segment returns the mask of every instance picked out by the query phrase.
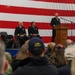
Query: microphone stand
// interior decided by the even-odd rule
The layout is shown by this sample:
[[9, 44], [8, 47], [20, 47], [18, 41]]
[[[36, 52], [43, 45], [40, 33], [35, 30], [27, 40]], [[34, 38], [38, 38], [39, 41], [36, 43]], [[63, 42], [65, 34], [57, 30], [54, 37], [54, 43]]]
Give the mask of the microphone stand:
[[74, 24], [75, 22], [72, 21], [61, 17], [59, 18], [69, 22]]
[[[75, 24], [75, 22], [72, 21], [61, 17], [59, 18], [62, 19], [71, 23], [71, 24]], [[72, 39], [72, 27], [71, 29], [71, 41]]]

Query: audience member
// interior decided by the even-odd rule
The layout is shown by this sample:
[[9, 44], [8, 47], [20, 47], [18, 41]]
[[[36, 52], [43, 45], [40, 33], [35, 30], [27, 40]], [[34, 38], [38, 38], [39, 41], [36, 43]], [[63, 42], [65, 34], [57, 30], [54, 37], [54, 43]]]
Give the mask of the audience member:
[[11, 75], [13, 71], [12, 70], [11, 64], [12, 62], [12, 57], [10, 53], [6, 52], [5, 51], [5, 55], [7, 62], [8, 60], [8, 67], [5, 73], [5, 74], [10, 75]]
[[60, 44], [55, 45], [59, 48], [63, 48], [65, 47], [61, 44]]
[[19, 26], [17, 27], [16, 27], [15, 31], [15, 35], [17, 39], [20, 43], [20, 46], [22, 46], [27, 39], [28, 41], [28, 37], [26, 35], [26, 31], [23, 25], [23, 22], [19, 22]]
[[59, 44], [55, 46], [52, 53], [50, 59], [49, 57], [49, 61], [53, 64], [58, 68], [65, 65], [64, 50], [64, 49], [62, 45], [60, 44]]
[[40, 38], [34, 37], [29, 41], [28, 47], [28, 51], [27, 51], [30, 58], [29, 61], [30, 59], [30, 63], [29, 63], [23, 67], [20, 68], [16, 70], [13, 74], [14, 75], [58, 75], [58, 72], [55, 66], [49, 63], [45, 57], [44, 58], [45, 51], [45, 47], [43, 42]]
[[13, 59], [12, 66], [14, 72], [18, 67], [24, 66], [27, 62], [28, 63], [26, 60], [26, 59], [28, 56], [27, 52], [28, 48], [28, 44], [29, 40], [27, 41], [26, 41], [24, 45], [23, 44], [15, 58]]
[[4, 75], [8, 67], [8, 63], [6, 59], [5, 58], [5, 45], [3, 41], [1, 39], [0, 41], [0, 75]]
[[65, 49], [65, 54], [64, 54], [66, 62], [66, 65], [58, 69], [59, 73], [59, 75], [75, 75], [75, 45], [71, 45]]
[[5, 56], [11, 66], [12, 61], [12, 57], [10, 53], [9, 52], [5, 52]]
[[47, 51], [46, 54], [48, 58], [51, 56], [53, 48], [54, 48], [55, 44], [54, 42], [50, 42], [47, 47]]
[[27, 58], [28, 56], [27, 52], [28, 48], [28, 44], [29, 40], [27, 41], [26, 41], [24, 45], [21, 46], [23, 47], [21, 47], [19, 52], [18, 53], [16, 57], [17, 60], [21, 60]]
[[65, 42], [65, 47], [69, 47], [68, 46], [73, 44], [73, 41], [71, 39], [67, 39]]
[[37, 27], [34, 21], [33, 22], [32, 20], [31, 25], [28, 29], [28, 33], [30, 38], [35, 37], [39, 37], [40, 38], [39, 32]]

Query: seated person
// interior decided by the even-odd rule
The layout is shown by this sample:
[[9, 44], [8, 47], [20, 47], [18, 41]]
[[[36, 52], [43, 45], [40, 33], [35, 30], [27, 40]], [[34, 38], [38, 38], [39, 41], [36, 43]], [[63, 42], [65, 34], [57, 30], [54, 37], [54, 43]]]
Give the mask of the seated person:
[[65, 39], [65, 47], [69, 47], [67, 46], [73, 45], [73, 41], [71, 39], [67, 39], [66, 41]]
[[68, 46], [70, 47], [65, 48], [65, 53], [64, 54], [66, 65], [59, 68], [58, 69], [59, 75], [75, 75], [75, 44], [73, 45]]
[[39, 34], [38, 29], [36, 26], [34, 20], [33, 22], [32, 20], [31, 25], [28, 29], [28, 33], [30, 38], [35, 37], [39, 37], [40, 38]]
[[24, 26], [23, 27], [23, 22], [19, 22], [19, 26], [17, 27], [16, 27], [15, 31], [15, 35], [18, 40], [19, 40], [20, 44], [21, 47], [25, 42], [27, 39], [28, 41], [28, 37], [26, 36], [26, 32]]

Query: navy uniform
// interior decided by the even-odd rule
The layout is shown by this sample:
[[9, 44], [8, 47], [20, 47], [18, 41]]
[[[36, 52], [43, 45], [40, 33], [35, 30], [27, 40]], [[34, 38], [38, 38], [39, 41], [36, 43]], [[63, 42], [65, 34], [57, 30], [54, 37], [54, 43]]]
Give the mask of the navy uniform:
[[56, 17], [52, 18], [51, 22], [52, 30], [52, 41], [53, 43], [56, 35], [56, 29], [55, 31], [54, 26], [60, 25], [60, 19], [58, 18], [54, 18]]
[[39, 35], [38, 28], [35, 26], [30, 26], [28, 29], [28, 33], [30, 38], [35, 37], [41, 37]]
[[[26, 32], [24, 27], [22, 26], [18, 26], [15, 30], [15, 35], [18, 40], [19, 40], [20, 44], [21, 47], [27, 39], [28, 41], [28, 37], [26, 36]], [[20, 36], [23, 35], [25, 36]]]

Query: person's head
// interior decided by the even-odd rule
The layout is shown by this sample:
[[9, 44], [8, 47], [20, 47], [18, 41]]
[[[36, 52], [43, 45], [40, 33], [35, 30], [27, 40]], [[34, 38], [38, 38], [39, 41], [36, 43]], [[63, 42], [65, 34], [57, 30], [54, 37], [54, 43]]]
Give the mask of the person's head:
[[65, 42], [65, 47], [67, 47], [73, 44], [73, 41], [71, 39], [67, 39]]
[[65, 49], [65, 54], [64, 55], [66, 59], [67, 63], [67, 64], [71, 63], [71, 75], [75, 75], [75, 45], [71, 45]]
[[61, 44], [56, 44], [53, 49], [52, 52], [54, 52], [58, 53], [59, 50], [61, 52], [63, 48], [64, 50], [64, 46]]
[[12, 57], [10, 53], [9, 52], [5, 52], [5, 56], [8, 63], [8, 65], [7, 69], [5, 73], [7, 75], [11, 75], [12, 73], [12, 66], [11, 68], [12, 61]]
[[45, 51], [45, 47], [43, 42], [40, 38], [36, 37], [32, 37], [34, 38], [30, 39], [28, 46], [28, 55], [31, 57], [44, 57]]
[[28, 56], [27, 52], [28, 48], [28, 44], [29, 40], [27, 40], [24, 45], [21, 46], [23, 47], [21, 47], [19, 52], [18, 53], [16, 57], [17, 60], [21, 60], [27, 58]]
[[27, 54], [28, 46], [29, 40], [28, 39], [25, 43], [25, 45], [24, 43], [20, 49], [21, 53], [27, 56], [29, 55]]
[[58, 67], [63, 66], [65, 63], [64, 52], [64, 48], [59, 45], [55, 45], [55, 48], [54, 46], [53, 51], [51, 57], [49, 58], [50, 62], [51, 62]]
[[47, 47], [48, 51], [51, 53], [55, 45], [55, 43], [54, 42], [50, 42]]
[[57, 13], [55, 13], [55, 18], [58, 18], [59, 14]]
[[36, 26], [34, 21], [32, 21], [31, 24], [32, 26]]
[[5, 45], [3, 41], [1, 39], [0, 42], [0, 74], [4, 74], [8, 67], [8, 63], [5, 58]]
[[19, 21], [19, 26], [23, 26], [23, 22]]
[[56, 44], [56, 47], [63, 48], [65, 47], [61, 44]]
[[12, 62], [12, 57], [10, 53], [9, 52], [5, 52], [6, 61], [7, 59], [10, 65]]

